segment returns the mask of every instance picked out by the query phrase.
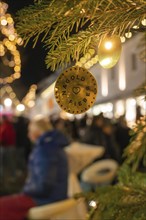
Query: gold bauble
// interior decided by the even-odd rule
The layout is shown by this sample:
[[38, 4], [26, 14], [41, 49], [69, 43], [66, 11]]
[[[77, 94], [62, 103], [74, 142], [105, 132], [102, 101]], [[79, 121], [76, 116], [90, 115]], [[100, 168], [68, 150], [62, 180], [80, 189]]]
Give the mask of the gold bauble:
[[97, 84], [95, 79], [91, 73], [87, 70], [84, 68], [77, 66], [69, 68], [62, 73], [61, 73], [56, 82], [55, 87], [55, 97], [57, 102], [62, 109], [67, 112], [73, 114], [80, 114], [87, 111], [94, 103], [96, 99], [97, 89]]
[[98, 56], [100, 65], [104, 68], [112, 68], [118, 61], [120, 57], [122, 47], [121, 45], [121, 41], [119, 36], [115, 35], [111, 36], [109, 36], [102, 39], [99, 45], [98, 50]]

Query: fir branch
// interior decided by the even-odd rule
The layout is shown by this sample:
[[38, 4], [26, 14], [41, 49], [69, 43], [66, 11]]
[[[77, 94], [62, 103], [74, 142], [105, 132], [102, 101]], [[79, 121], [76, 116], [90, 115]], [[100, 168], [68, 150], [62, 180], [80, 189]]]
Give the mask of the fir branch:
[[145, 117], [141, 117], [140, 121], [138, 121], [136, 126], [135, 126], [131, 132], [132, 137], [131, 138], [129, 146], [125, 149], [124, 155], [126, 158], [125, 163], [130, 165], [132, 166], [132, 170], [135, 171], [137, 170], [141, 162], [145, 167], [146, 165], [145, 161], [146, 149], [146, 117], [144, 116]]
[[[88, 203], [92, 200], [96, 202], [97, 206], [97, 207], [90, 208], [89, 219], [90, 220], [130, 220], [144, 220], [146, 205], [146, 192], [137, 190], [133, 187], [130, 188], [118, 185], [116, 186], [109, 186], [97, 188], [96, 192], [92, 192], [86, 193], [83, 195], [86, 199]], [[134, 217], [136, 216], [137, 218]]]
[[16, 16], [17, 23], [16, 27], [20, 35], [23, 36], [24, 42], [25, 40], [27, 44], [31, 37], [35, 38], [34, 39], [34, 42], [38, 40], [38, 36], [43, 33], [45, 37], [49, 32], [53, 25], [53, 24], [58, 23], [59, 20], [61, 20], [62, 16], [68, 8], [64, 0], [62, 2], [53, 0], [53, 1], [44, 0], [41, 4], [39, 3], [34, 4], [36, 5], [32, 5], [23, 9], [17, 13], [17, 18]]
[[[104, 35], [111, 33], [111, 22], [112, 24], [112, 34], [116, 34], [123, 35], [125, 31], [129, 28], [131, 28], [136, 21], [137, 20], [134, 8], [129, 14], [129, 16], [127, 16], [127, 11], [124, 10], [126, 9], [122, 7], [121, 14], [121, 16], [119, 10], [118, 13], [113, 16], [114, 12], [113, 10], [107, 12], [106, 15], [106, 20], [103, 13], [104, 12], [99, 12], [98, 15], [91, 20], [91, 27], [89, 26], [85, 31], [87, 32], [87, 36], [92, 36], [93, 38], [93, 34], [98, 37], [97, 38], [97, 39]], [[63, 51], [61, 61], [60, 59], [56, 59], [56, 65], [57, 67], [62, 64], [65, 63], [69, 63], [72, 57], [72, 59], [76, 59], [75, 55], [77, 54], [81, 54], [82, 50], [78, 49], [81, 47], [76, 47], [76, 53], [68, 50], [67, 42], [65, 47], [65, 43], [63, 46], [64, 50]], [[54, 55], [54, 51], [52, 50], [53, 51], [49, 52], [50, 56], [47, 56], [46, 61], [47, 66], [54, 70], [54, 61], [52, 65], [51, 62]], [[50, 41], [49, 43], [49, 47], [54, 49], [54, 45], [58, 44], [60, 48], [61, 48], [63, 37], [61, 38], [62, 34], [60, 37], [60, 42], [57, 38], [58, 41]], [[77, 34], [73, 36], [73, 39], [70, 35], [69, 38], [68, 36], [70, 44], [74, 44], [74, 42], [78, 43], [78, 34]], [[86, 48], [86, 44], [79, 42], [82, 46], [85, 50]], [[58, 29], [58, 33], [57, 35], [59, 36], [60, 29]], [[90, 14], [89, 17], [92, 18], [92, 14]], [[133, 17], [133, 23], [130, 22]], [[124, 21], [123, 17], [127, 18]], [[113, 19], [116, 22], [112, 23]], [[82, 33], [83, 32], [78, 33], [81, 35]], [[117, 26], [118, 22], [120, 24]], [[59, 49], [58, 52], [60, 52]], [[72, 42], [70, 41], [73, 40]]]
[[146, 174], [144, 173], [139, 172], [135, 172], [133, 173], [131, 169], [128, 165], [124, 163], [121, 167], [118, 174], [118, 178], [120, 185], [122, 185], [129, 188], [133, 187], [134, 188], [138, 191], [142, 192], [142, 191], [146, 192]]
[[[125, 1], [117, 0], [82, 0], [78, 1], [76, 0], [72, 1], [66, 0], [61, 1], [57, 0], [44, 0], [39, 2], [20, 11], [17, 18], [18, 21], [17, 25], [17, 29], [19, 33], [24, 39], [27, 43], [31, 37], [34, 39], [34, 45], [35, 45], [41, 34], [42, 40], [50, 51], [47, 56], [46, 61], [47, 66], [53, 70], [60, 65], [64, 66], [64, 63], [70, 63], [72, 59], [75, 60], [79, 54], [86, 50], [87, 45], [87, 41], [84, 36], [85, 35], [89, 36], [89, 43], [93, 37], [93, 33], [99, 40], [103, 35], [112, 34], [117, 34], [122, 36], [126, 31], [130, 30], [135, 23], [139, 23], [145, 17], [146, 5], [146, 0], [123, 0]], [[62, 59], [56, 59], [57, 54], [56, 53], [61, 51]], [[72, 50], [68, 50], [68, 41], [71, 46]], [[74, 42], [80, 46], [73, 47]], [[78, 42], [78, 36], [80, 36], [80, 40]], [[82, 45], [82, 49], [81, 50], [80, 45]]]
[[62, 63], [62, 67], [66, 66], [65, 65], [65, 63], [70, 63], [71, 59], [72, 61], [76, 61], [79, 59], [79, 55], [81, 54], [85, 54], [86, 50], [90, 48], [88, 47], [92, 47], [92, 45], [97, 43], [98, 41], [98, 37], [97, 39], [93, 33], [91, 36], [91, 33], [82, 31], [75, 35], [74, 35], [61, 43], [59, 45], [56, 49], [52, 50], [49, 51], [46, 58], [46, 62], [48, 69], [50, 66], [52, 70], [53, 70], [57, 69]]

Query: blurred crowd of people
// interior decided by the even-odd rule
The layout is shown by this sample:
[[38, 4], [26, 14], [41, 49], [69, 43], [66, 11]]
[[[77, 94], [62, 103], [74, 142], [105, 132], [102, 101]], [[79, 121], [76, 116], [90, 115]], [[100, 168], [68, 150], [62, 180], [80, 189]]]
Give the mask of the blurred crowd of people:
[[69, 138], [71, 142], [73, 141], [77, 141], [92, 145], [96, 146], [94, 147], [103, 146], [105, 149], [105, 153], [104, 157], [106, 158], [110, 158], [114, 159], [120, 163], [122, 162], [122, 155], [125, 147], [128, 145], [130, 137], [129, 133], [130, 129], [127, 125], [124, 115], [120, 117], [117, 121], [113, 121], [109, 119], [104, 117], [103, 114], [99, 114], [101, 115], [95, 116], [91, 119], [86, 114], [83, 118], [79, 119], [76, 119], [72, 121], [66, 120], [59, 118], [55, 120], [51, 120], [55, 128], [59, 129]]
[[[55, 116], [50, 117], [50, 121], [54, 129], [61, 131], [68, 139], [70, 143], [76, 141], [92, 145], [96, 147], [101, 146], [105, 147], [105, 153], [103, 158], [110, 158], [115, 160], [120, 164], [123, 160], [122, 155], [125, 147], [128, 145], [130, 137], [129, 132], [130, 128], [128, 127], [124, 116], [122, 116], [115, 122], [105, 117], [101, 114], [92, 118], [87, 115], [80, 119], [75, 118], [74, 120], [64, 119]], [[10, 193], [7, 189], [12, 187], [14, 183], [14, 187], [19, 188], [15, 183], [16, 179], [20, 179], [20, 186], [23, 182], [26, 174], [25, 171], [27, 167], [27, 162], [31, 151], [33, 146], [28, 136], [28, 131], [29, 119], [21, 116], [19, 117], [10, 117], [4, 116], [0, 118], [0, 153], [1, 159], [0, 170], [1, 188], [3, 192]]]
[[12, 193], [19, 191], [23, 184], [27, 174], [27, 164], [28, 158], [32, 148], [32, 145], [28, 137], [28, 126], [29, 120], [23, 117], [14, 117], [5, 115], [0, 117], [0, 195], [4, 195]]
[[[28, 126], [28, 136], [30, 140], [34, 146], [29, 157], [27, 169], [27, 174], [21, 189], [17, 189], [17, 194], [9, 195], [0, 197], [0, 220], [22, 220], [26, 219], [27, 214], [28, 210], [32, 207], [55, 202], [56, 201], [63, 200], [67, 198], [67, 191], [68, 169], [68, 163], [67, 156], [63, 148], [69, 144], [68, 139], [59, 131], [53, 127], [49, 120], [44, 118], [37, 119], [31, 120]], [[19, 129], [15, 131], [14, 126], [6, 117], [3, 117], [1, 125], [1, 143], [3, 144], [0, 152], [2, 153], [1, 158], [5, 157], [4, 158], [4, 163], [5, 164], [1, 163], [5, 170], [5, 165], [10, 164], [9, 168], [13, 177], [15, 177], [15, 172], [20, 168], [17, 162], [17, 158], [21, 157], [14, 145], [18, 141], [14, 142], [16, 137], [16, 141], [18, 133], [21, 128], [18, 122], [17, 126]], [[10, 134], [11, 141], [8, 142], [8, 140]], [[1, 179], [3, 179], [3, 174], [1, 171]], [[15, 149], [17, 151], [11, 151], [11, 149]], [[12, 165], [16, 164], [16, 168]], [[11, 176], [8, 174], [8, 178]], [[7, 178], [6, 182], [8, 182]]]
[[[112, 158], [121, 163], [121, 157], [123, 153], [124, 148], [128, 145], [130, 136], [129, 137], [129, 132], [130, 128], [128, 127], [124, 116], [121, 116], [117, 121], [113, 121], [109, 119], [104, 117], [102, 113], [99, 116], [95, 116], [91, 119], [86, 115], [80, 119], [69, 120], [60, 118], [50, 117], [50, 120], [54, 128], [63, 132], [70, 141], [70, 142], [77, 141], [97, 146], [104, 146], [106, 152], [104, 156], [108, 158]], [[6, 116], [0, 117], [0, 146], [6, 149], [11, 148], [15, 148], [20, 149], [23, 151], [25, 159], [27, 160], [29, 155], [31, 151], [31, 143], [28, 137], [28, 129], [29, 119], [22, 117], [18, 117], [10, 118]]]
[[[50, 121], [54, 129], [60, 130], [69, 140], [70, 143], [76, 141], [92, 145], [96, 147], [103, 146], [105, 150], [104, 158], [110, 158], [114, 159], [120, 163], [122, 162], [122, 156], [124, 148], [128, 145], [130, 137], [129, 132], [130, 128], [127, 126], [126, 121], [124, 116], [121, 116], [116, 122], [104, 117], [103, 114], [97, 116], [89, 117], [86, 115], [80, 119], [75, 118], [74, 120], [64, 119], [58, 117], [52, 116], [50, 117]], [[32, 144], [28, 136], [28, 131], [29, 119], [21, 116], [19, 117], [10, 117], [4, 116], [0, 118], [0, 136], [1, 156], [2, 160], [1, 165], [1, 175], [3, 175], [3, 169], [11, 166], [12, 177], [15, 177], [14, 173], [16, 174], [21, 173], [12, 171], [16, 169], [16, 167], [13, 163], [17, 161], [17, 171], [22, 169], [26, 166], [28, 159], [30, 153], [32, 149]], [[13, 157], [11, 156], [13, 153]], [[17, 159], [16, 155], [17, 153]]]
[[[113, 121], [109, 119], [104, 117], [102, 113], [99, 115], [91, 118], [86, 115], [83, 118], [79, 119], [70, 120], [52, 116], [50, 117], [50, 121], [54, 129], [60, 130], [69, 140], [71, 142], [76, 141], [92, 145], [96, 146], [94, 147], [103, 146], [105, 149], [105, 153], [104, 158], [110, 158], [114, 159], [120, 163], [122, 162], [122, 156], [124, 148], [128, 145], [130, 137], [129, 134], [130, 128], [128, 127], [124, 116], [121, 116], [117, 121]], [[28, 129], [29, 119], [21, 116], [17, 117], [10, 118], [6, 116], [2, 116], [4, 117], [0, 117], [0, 146], [4, 149], [2, 150], [17, 149], [23, 156], [22, 161], [25, 159], [27, 161], [32, 148], [32, 144], [28, 136]]]
[[12, 117], [4, 115], [1, 117], [0, 118], [0, 146], [6, 149], [11, 148], [18, 148], [23, 150], [24, 152], [25, 159], [27, 159], [29, 154], [31, 150], [31, 143], [28, 137], [28, 127], [29, 121], [27, 118], [23, 117]]
[[[67, 198], [67, 187], [68, 169], [67, 156], [63, 149], [66, 146], [73, 142], [79, 142], [88, 144], [96, 147], [101, 146], [105, 148], [105, 152], [103, 158], [113, 159], [120, 163], [122, 162], [122, 156], [124, 148], [129, 144], [129, 130], [124, 116], [120, 117], [115, 123], [101, 114], [92, 118], [85, 115], [84, 118], [71, 120], [59, 118], [53, 116], [48, 119], [38, 119], [29, 121], [27, 118], [21, 117], [9, 118], [5, 116], [1, 117], [0, 124], [0, 155], [1, 159], [0, 170], [1, 186], [6, 186], [7, 183], [9, 188], [13, 181], [17, 188], [16, 191], [18, 194], [14, 196], [5, 196], [0, 198], [0, 206], [3, 206], [0, 220], [7, 215], [6, 220], [24, 219], [29, 209], [34, 206], [50, 203]], [[23, 175], [22, 185], [18, 187], [15, 180], [22, 175]], [[3, 193], [3, 195], [13, 193], [13, 191]], [[18, 207], [18, 201], [21, 201], [21, 207]], [[21, 208], [22, 212], [18, 212], [19, 208]], [[28, 161], [28, 168], [25, 167]], [[35, 148], [31, 147], [35, 144]]]

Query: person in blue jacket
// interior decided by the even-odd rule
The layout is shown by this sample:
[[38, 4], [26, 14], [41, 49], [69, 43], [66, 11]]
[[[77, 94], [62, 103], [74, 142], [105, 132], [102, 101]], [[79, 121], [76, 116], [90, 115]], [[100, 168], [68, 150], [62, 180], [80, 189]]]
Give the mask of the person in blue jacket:
[[43, 119], [38, 119], [32, 121], [29, 126], [29, 139], [36, 144], [30, 156], [28, 166], [28, 176], [25, 183], [21, 194], [10, 196], [0, 197], [0, 220], [24, 220], [27, 214], [29, 208], [39, 205], [42, 205], [55, 202], [56, 201], [63, 200], [67, 198], [67, 190], [68, 168], [67, 157], [65, 151], [64, 153], [63, 147], [69, 144], [66, 138], [61, 132], [57, 130], [53, 130], [52, 126], [47, 120]]

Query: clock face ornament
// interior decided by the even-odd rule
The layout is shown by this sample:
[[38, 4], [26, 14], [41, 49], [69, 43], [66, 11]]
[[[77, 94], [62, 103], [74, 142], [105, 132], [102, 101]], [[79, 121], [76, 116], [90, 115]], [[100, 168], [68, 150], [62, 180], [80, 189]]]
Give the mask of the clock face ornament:
[[61, 108], [62, 109], [67, 112], [73, 114], [80, 114], [87, 111], [94, 103], [96, 99], [97, 89], [97, 84], [95, 79], [91, 73], [87, 70], [86, 69], [81, 67], [76, 66], [74, 67], [69, 68], [62, 73], [61, 73], [56, 82], [55, 87], [55, 97], [58, 104]]

